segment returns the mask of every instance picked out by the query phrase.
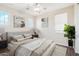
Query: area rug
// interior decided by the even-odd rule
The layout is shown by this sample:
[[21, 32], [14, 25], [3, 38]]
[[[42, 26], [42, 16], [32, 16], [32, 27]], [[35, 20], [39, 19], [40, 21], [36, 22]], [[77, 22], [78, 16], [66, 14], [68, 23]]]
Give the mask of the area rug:
[[56, 47], [52, 55], [53, 56], [66, 56], [66, 54], [67, 48], [65, 47], [61, 47], [63, 46], [56, 45]]

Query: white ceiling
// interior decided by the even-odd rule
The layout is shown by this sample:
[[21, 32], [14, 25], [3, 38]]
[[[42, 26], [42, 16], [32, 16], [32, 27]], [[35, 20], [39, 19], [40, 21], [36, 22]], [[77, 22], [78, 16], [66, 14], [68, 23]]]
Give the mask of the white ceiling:
[[[34, 4], [32, 3], [28, 4], [30, 3], [11, 3], [7, 4], [4, 4], [19, 11], [26, 13], [28, 13], [34, 16], [37, 15], [38, 15], [48, 12], [56, 10], [62, 8], [67, 7], [71, 5], [73, 5], [73, 3], [39, 3], [42, 8], [46, 8], [46, 9], [41, 11], [39, 14], [35, 14], [33, 10], [34, 9], [31, 9], [33, 7], [30, 7], [28, 6]], [[25, 9], [29, 7], [30, 9], [30, 10], [26, 10], [28, 9]]]

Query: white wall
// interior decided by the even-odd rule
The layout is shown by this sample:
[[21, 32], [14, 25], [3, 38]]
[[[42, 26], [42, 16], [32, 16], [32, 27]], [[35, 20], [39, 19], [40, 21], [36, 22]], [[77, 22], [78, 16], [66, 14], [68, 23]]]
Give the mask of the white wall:
[[[70, 6], [59, 10], [54, 11], [41, 15], [37, 17], [36, 24], [37, 25], [36, 28], [40, 29], [42, 33], [45, 38], [54, 40], [55, 42], [59, 44], [66, 45], [67, 46], [68, 45], [67, 38], [64, 38], [64, 34], [62, 33], [56, 33], [55, 28], [55, 19], [54, 18], [56, 14], [65, 13], [69, 14], [68, 15], [68, 24], [73, 25], [74, 25], [74, 6]], [[46, 18], [44, 17], [48, 17], [48, 28], [41, 28], [41, 18]], [[60, 19], [60, 21], [61, 21], [61, 20]]]
[[[42, 34], [45, 38], [54, 40], [55, 42], [63, 45], [68, 45], [67, 40], [67, 38], [64, 38], [64, 34], [60, 33], [56, 33], [55, 28], [55, 19], [54, 18], [56, 14], [58, 14], [66, 12], [68, 13], [68, 24], [74, 25], [74, 6], [70, 6], [66, 8], [62, 8], [62, 9], [50, 12], [47, 13], [39, 16], [37, 18], [36, 16], [34, 17], [28, 14], [26, 14], [22, 12], [18, 11], [14, 9], [12, 9], [4, 5], [0, 5], [0, 10], [8, 12], [10, 15], [9, 22], [8, 26], [6, 26], [5, 30], [9, 32], [13, 32], [22, 31], [26, 31], [30, 28], [27, 28], [27, 26], [24, 28], [14, 28], [13, 25], [13, 16], [17, 16], [15, 15], [19, 16], [23, 16], [25, 19], [26, 20], [29, 18], [33, 18], [34, 22], [34, 28], [39, 28], [37, 29], [41, 30]], [[40, 24], [41, 18], [43, 18], [44, 17], [48, 17], [48, 28], [41, 28], [41, 22]]]
[[79, 4], [75, 4], [75, 23], [76, 29], [76, 33], [75, 46], [75, 52], [79, 54]]
[[[13, 25], [14, 17], [12, 16], [20, 16], [24, 18], [26, 22], [28, 20], [26, 19], [32, 18], [33, 20], [33, 16], [32, 16], [28, 14], [26, 14], [22, 12], [9, 7], [4, 5], [5, 4], [0, 4], [0, 11], [4, 11], [8, 13], [9, 15], [9, 22], [7, 26], [5, 26], [5, 31], [10, 32], [14, 32], [23, 31], [27, 31], [28, 30], [27, 26], [24, 28], [14, 28], [14, 23]], [[1, 26], [0, 25], [0, 27], [1, 27]]]

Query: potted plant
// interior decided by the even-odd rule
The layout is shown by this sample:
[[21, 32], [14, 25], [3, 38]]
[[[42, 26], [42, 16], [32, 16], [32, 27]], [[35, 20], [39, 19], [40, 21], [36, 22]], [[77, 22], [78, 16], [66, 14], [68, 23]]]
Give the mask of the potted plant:
[[64, 33], [65, 31], [64, 37], [67, 37], [68, 39], [68, 45], [73, 47], [73, 39], [75, 39], [75, 26], [73, 26], [65, 24], [64, 27]]

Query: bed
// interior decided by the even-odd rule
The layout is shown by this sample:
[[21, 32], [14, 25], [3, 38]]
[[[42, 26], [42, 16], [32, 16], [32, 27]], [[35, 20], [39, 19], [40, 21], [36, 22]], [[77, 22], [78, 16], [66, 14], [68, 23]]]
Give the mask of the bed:
[[[63, 47], [63, 48], [59, 46], [58, 47], [54, 41], [50, 39], [46, 39], [41, 37], [40, 38], [36, 38], [32, 39], [32, 37], [31, 39], [32, 35], [28, 33], [29, 34], [23, 33], [25, 34], [21, 34], [13, 36], [11, 35], [13, 37], [8, 36], [8, 42], [9, 40], [8, 45], [8, 49], [10, 50], [9, 55], [10, 56], [47, 56], [60, 55], [66, 55], [66, 51], [67, 49]], [[13, 35], [14, 35], [14, 34], [13, 33]], [[62, 51], [63, 51], [63, 52], [62, 53]]]
[[21, 56], [51, 56], [54, 50], [55, 46], [55, 44], [53, 40], [47, 40], [43, 38], [36, 38], [38, 39], [33, 39], [25, 40], [21, 42], [15, 43], [16, 42], [12, 42], [8, 45], [11, 47], [9, 47], [11, 51], [10, 50], [10, 55]]

